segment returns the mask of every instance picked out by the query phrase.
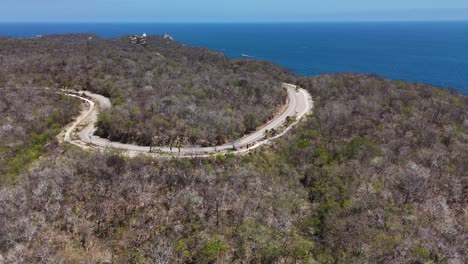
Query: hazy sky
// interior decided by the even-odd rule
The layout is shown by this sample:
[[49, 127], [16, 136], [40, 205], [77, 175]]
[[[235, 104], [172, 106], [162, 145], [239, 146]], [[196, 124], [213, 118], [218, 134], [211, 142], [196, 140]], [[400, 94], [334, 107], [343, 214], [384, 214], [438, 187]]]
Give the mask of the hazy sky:
[[219, 22], [292, 21], [334, 21], [385, 20], [468, 20], [468, 0], [170, 0], [166, 1], [156, 0], [0, 0], [0, 21], [96, 21], [100, 22], [113, 21], [157, 22]]

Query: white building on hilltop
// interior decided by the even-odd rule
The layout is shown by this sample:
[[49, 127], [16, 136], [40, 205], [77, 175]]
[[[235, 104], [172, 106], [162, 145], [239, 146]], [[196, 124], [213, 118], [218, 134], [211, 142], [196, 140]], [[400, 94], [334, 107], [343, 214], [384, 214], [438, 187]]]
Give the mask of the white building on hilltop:
[[173, 41], [174, 40], [170, 35], [166, 34], [164, 35], [164, 39], [168, 39]]
[[144, 32], [142, 36], [134, 35], [129, 38], [130, 42], [134, 44], [142, 45], [146, 45], [147, 43], [147, 34], [145, 33]]

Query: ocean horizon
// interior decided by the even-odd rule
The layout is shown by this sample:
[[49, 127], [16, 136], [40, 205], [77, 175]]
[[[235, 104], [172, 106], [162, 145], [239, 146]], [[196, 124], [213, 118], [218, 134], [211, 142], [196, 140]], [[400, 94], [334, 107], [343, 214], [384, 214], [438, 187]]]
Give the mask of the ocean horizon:
[[345, 72], [376, 74], [386, 78], [414, 82], [455, 89], [465, 94], [468, 94], [468, 20], [457, 22], [351, 22], [263, 23], [78, 23], [72, 22], [62, 23], [0, 22], [0, 37], [30, 38], [39, 35], [77, 33], [93, 33], [105, 38], [113, 38], [133, 34], [170, 34], [175, 40], [191, 46], [205, 47], [221, 52], [232, 59], [246, 57], [269, 61], [287, 68], [299, 75], [314, 75]]

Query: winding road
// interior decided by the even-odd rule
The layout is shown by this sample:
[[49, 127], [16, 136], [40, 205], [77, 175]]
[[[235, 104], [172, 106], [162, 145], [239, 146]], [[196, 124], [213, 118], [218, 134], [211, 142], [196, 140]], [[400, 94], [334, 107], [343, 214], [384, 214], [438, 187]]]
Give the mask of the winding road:
[[[194, 157], [208, 157], [214, 154], [222, 153], [242, 154], [256, 148], [282, 136], [298, 123], [300, 119], [311, 112], [313, 108], [313, 103], [312, 98], [306, 90], [298, 88], [294, 85], [285, 83], [281, 86], [287, 90], [288, 94], [288, 104], [284, 111], [266, 124], [259, 128], [254, 132], [232, 143], [218, 146], [208, 147], [187, 147], [177, 148], [173, 147], [141, 146], [110, 141], [94, 135], [96, 128], [96, 124], [100, 108], [101, 109], [111, 108], [111, 104], [109, 99], [103, 96], [85, 91], [72, 91], [62, 90], [63, 94], [81, 99], [87, 103], [88, 108], [83, 110], [74, 122], [66, 127], [64, 131], [59, 135], [59, 139], [85, 149], [103, 150], [108, 149], [115, 149], [122, 150], [124, 154], [130, 157], [143, 154], [157, 157], [166, 156], [185, 157], [189, 158]], [[266, 131], [274, 129], [279, 132], [269, 138], [265, 138]], [[285, 126], [286, 122], [289, 117], [289, 124]]]

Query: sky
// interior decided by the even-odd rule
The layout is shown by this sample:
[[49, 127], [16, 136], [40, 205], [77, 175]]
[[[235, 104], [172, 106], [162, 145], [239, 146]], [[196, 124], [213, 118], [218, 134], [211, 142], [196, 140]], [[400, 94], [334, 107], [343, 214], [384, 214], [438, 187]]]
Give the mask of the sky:
[[292, 22], [315, 21], [382, 21], [435, 20], [468, 20], [468, 0], [171, 0], [167, 1], [155, 0], [0, 0], [0, 21], [5, 22]]

